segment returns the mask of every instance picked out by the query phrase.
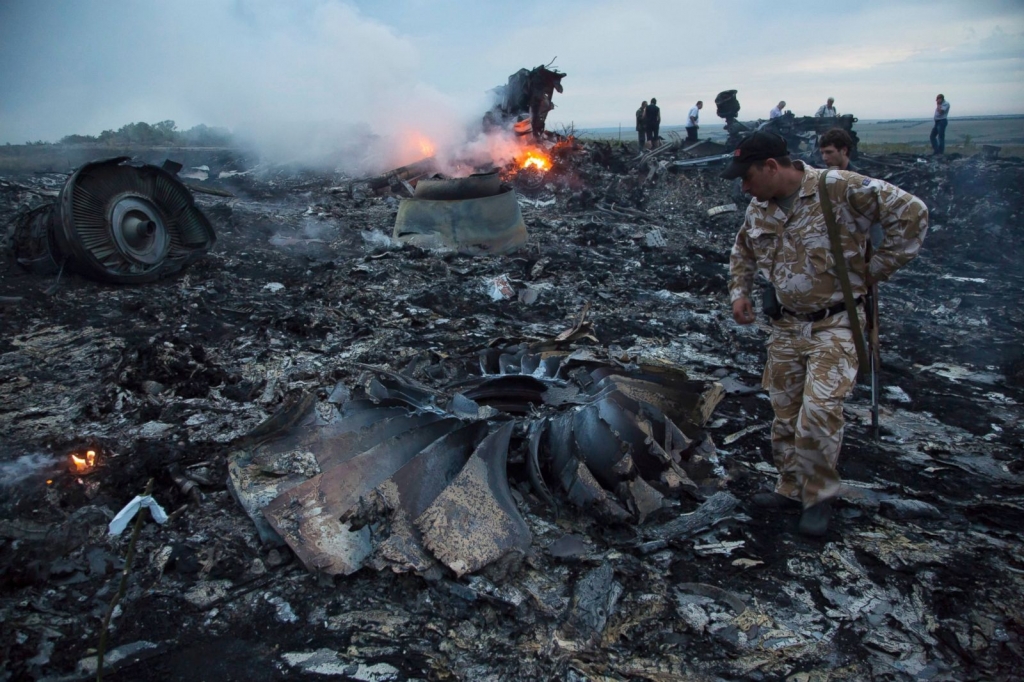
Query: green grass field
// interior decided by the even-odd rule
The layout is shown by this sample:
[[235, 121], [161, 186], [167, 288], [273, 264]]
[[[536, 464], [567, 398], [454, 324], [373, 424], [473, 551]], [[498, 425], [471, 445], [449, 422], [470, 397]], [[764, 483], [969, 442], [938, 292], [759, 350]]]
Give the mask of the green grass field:
[[[946, 132], [946, 153], [956, 152], [969, 155], [979, 153], [985, 144], [1001, 147], [1000, 155], [1004, 157], [1013, 156], [1024, 156], [1024, 117], [996, 117], [986, 118], [950, 119]], [[906, 152], [910, 153], [931, 152], [929, 137], [932, 126], [932, 121], [903, 121], [858, 121], [855, 128], [861, 142], [860, 150], [870, 153]]]
[[[951, 118], [946, 131], [946, 153], [959, 153], [969, 155], [981, 152], [983, 145], [1001, 146], [1000, 157], [1015, 156], [1024, 157], [1024, 116], [1000, 117]], [[932, 126], [932, 120], [917, 120], [860, 120], [853, 126], [860, 139], [860, 149], [867, 153], [931, 153], [929, 138]], [[727, 136], [718, 118], [700, 126], [699, 137], [724, 143]], [[618, 128], [581, 129], [581, 137], [596, 139], [619, 140]], [[685, 137], [685, 129], [681, 126], [663, 126], [660, 134], [667, 139], [672, 139], [672, 133]], [[621, 141], [635, 144], [636, 134], [632, 128], [622, 131]]]
[[[961, 143], [966, 139], [972, 144], [1011, 145], [1024, 145], [1024, 116], [1020, 117], [1009, 117], [950, 119], [946, 133], [947, 147], [952, 143]], [[928, 144], [932, 124], [930, 120], [858, 121], [854, 127], [863, 143]]]

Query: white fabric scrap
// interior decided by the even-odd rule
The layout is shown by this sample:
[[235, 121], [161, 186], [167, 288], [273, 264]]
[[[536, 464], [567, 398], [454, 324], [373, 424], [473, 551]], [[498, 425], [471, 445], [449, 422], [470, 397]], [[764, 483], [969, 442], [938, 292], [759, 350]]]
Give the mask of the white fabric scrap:
[[497, 301], [512, 298], [516, 293], [511, 281], [507, 275], [503, 274], [493, 278], [486, 279], [484, 285], [487, 292], [492, 301]]
[[125, 529], [129, 521], [139, 512], [142, 507], [148, 508], [153, 518], [158, 524], [162, 524], [167, 521], [168, 517], [164, 510], [155, 500], [152, 496], [136, 496], [133, 500], [126, 505], [109, 523], [109, 535], [120, 535]]

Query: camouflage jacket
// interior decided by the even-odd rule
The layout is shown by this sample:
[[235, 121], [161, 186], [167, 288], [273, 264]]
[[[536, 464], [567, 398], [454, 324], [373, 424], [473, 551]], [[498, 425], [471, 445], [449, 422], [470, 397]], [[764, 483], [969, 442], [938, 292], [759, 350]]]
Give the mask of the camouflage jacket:
[[773, 201], [751, 201], [731, 252], [729, 289], [731, 301], [750, 296], [755, 273], [759, 271], [775, 285], [778, 298], [784, 307], [796, 313], [812, 313], [844, 300], [841, 285], [834, 269], [835, 261], [822, 208], [818, 199], [819, 174], [827, 172], [827, 187], [835, 211], [854, 296], [866, 294], [865, 257], [872, 223], [881, 223], [884, 237], [869, 263], [871, 277], [876, 282], [883, 281], [916, 256], [928, 230], [928, 209], [921, 200], [891, 184], [847, 171], [814, 169], [795, 160], [796, 167], [805, 175], [789, 216]]

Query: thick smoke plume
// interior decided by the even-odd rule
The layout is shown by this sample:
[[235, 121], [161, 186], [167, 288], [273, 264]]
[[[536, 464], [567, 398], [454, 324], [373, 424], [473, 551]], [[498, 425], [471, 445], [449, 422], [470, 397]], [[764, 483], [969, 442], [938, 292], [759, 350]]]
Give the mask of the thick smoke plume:
[[[340, 168], [356, 174], [390, 168], [423, 158], [427, 151], [458, 148], [487, 107], [485, 91], [491, 84], [482, 84], [478, 101], [454, 100], [424, 84], [416, 45], [390, 28], [361, 14], [355, 7], [342, 1], [320, 0], [298, 3], [245, 0], [231, 3], [69, 3], [52, 12], [45, 2], [19, 8], [21, 22], [47, 24], [51, 35], [18, 78], [35, 79], [40, 91], [65, 90], [74, 93], [74, 106], [60, 108], [44, 102], [19, 104], [21, 111], [46, 120], [53, 140], [72, 133], [94, 135], [130, 122], [175, 120], [182, 129], [199, 123], [229, 128], [239, 140], [252, 146], [265, 161]], [[88, 74], [78, 69], [53, 69], [54, 64], [89, 63]]]

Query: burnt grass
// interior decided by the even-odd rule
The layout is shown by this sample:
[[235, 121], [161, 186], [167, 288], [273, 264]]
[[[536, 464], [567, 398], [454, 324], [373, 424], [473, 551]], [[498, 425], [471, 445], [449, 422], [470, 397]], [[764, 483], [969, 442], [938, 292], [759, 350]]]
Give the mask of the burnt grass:
[[[850, 401], [840, 471], [862, 493], [841, 503], [824, 540], [797, 535], [798, 512], [758, 509], [748, 498], [772, 483], [767, 428], [772, 411], [759, 386], [766, 333], [733, 325], [728, 305], [728, 253], [743, 210], [709, 218], [706, 209], [731, 202], [731, 186], [708, 171], [632, 170], [627, 156], [603, 146], [582, 146], [537, 198], [556, 198], [553, 206], [522, 205], [531, 238], [518, 253], [484, 259], [398, 247], [368, 233], [390, 234], [398, 203], [334, 174], [279, 168], [207, 183], [236, 193], [236, 199], [196, 195], [219, 235], [214, 252], [174, 278], [138, 287], [115, 287], [64, 274], [57, 287], [7, 261], [0, 265], [0, 296], [17, 299], [0, 308], [0, 461], [5, 467], [0, 512], [0, 679], [84, 679], [79, 662], [95, 652], [101, 620], [120, 579], [127, 539], [106, 536], [108, 518], [153, 480], [153, 495], [173, 517], [166, 525], [144, 524], [128, 589], [110, 635], [110, 649], [140, 641], [154, 645], [104, 674], [110, 680], [275, 680], [320, 677], [284, 654], [335, 651], [339, 679], [451, 680], [742, 679], [1015, 679], [1024, 664], [1022, 525], [1024, 521], [1024, 354], [1024, 227], [1024, 162], [951, 157], [925, 163], [901, 154], [863, 161], [867, 171], [920, 195], [930, 207], [932, 228], [920, 256], [882, 288], [883, 408], [881, 441], [872, 440], [867, 423], [868, 393], [859, 387]], [[314, 390], [322, 404], [337, 384], [355, 387], [375, 367], [436, 388], [464, 377], [477, 352], [494, 342], [547, 339], [571, 327], [587, 304], [599, 350], [683, 364], [693, 375], [749, 387], [726, 395], [708, 424], [722, 464], [718, 487], [740, 497], [742, 513], [697, 538], [672, 541], [651, 554], [637, 549], [635, 527], [601, 527], [580, 510], [546, 508], [514, 465], [508, 471], [523, 511], [551, 534], [538, 538], [522, 572], [546, 575], [561, 606], [546, 606], [535, 596], [516, 604], [451, 577], [438, 581], [367, 570], [333, 580], [309, 573], [287, 549], [264, 546], [225, 484], [232, 445], [297, 391]], [[568, 631], [574, 584], [605, 562], [622, 590], [601, 632], [588, 637]], [[61, 183], [60, 175], [7, 176], [21, 189], [0, 184], [0, 221], [48, 199], [30, 190]], [[720, 588], [747, 604], [745, 617], [712, 598], [697, 605], [710, 620], [704, 627], [685, 617], [678, 596], [692, 583]], [[540, 294], [534, 304], [488, 298], [485, 281], [501, 275]], [[588, 537], [591, 552], [556, 560], [543, 548], [564, 531]], [[99, 468], [84, 477], [68, 472], [67, 455], [91, 448], [99, 452]], [[935, 513], [901, 514], [893, 501], [927, 502]], [[180, 485], [181, 471], [193, 476], [202, 499]], [[602, 210], [605, 194], [633, 212]], [[648, 245], [650, 231], [659, 230], [667, 246]]]

